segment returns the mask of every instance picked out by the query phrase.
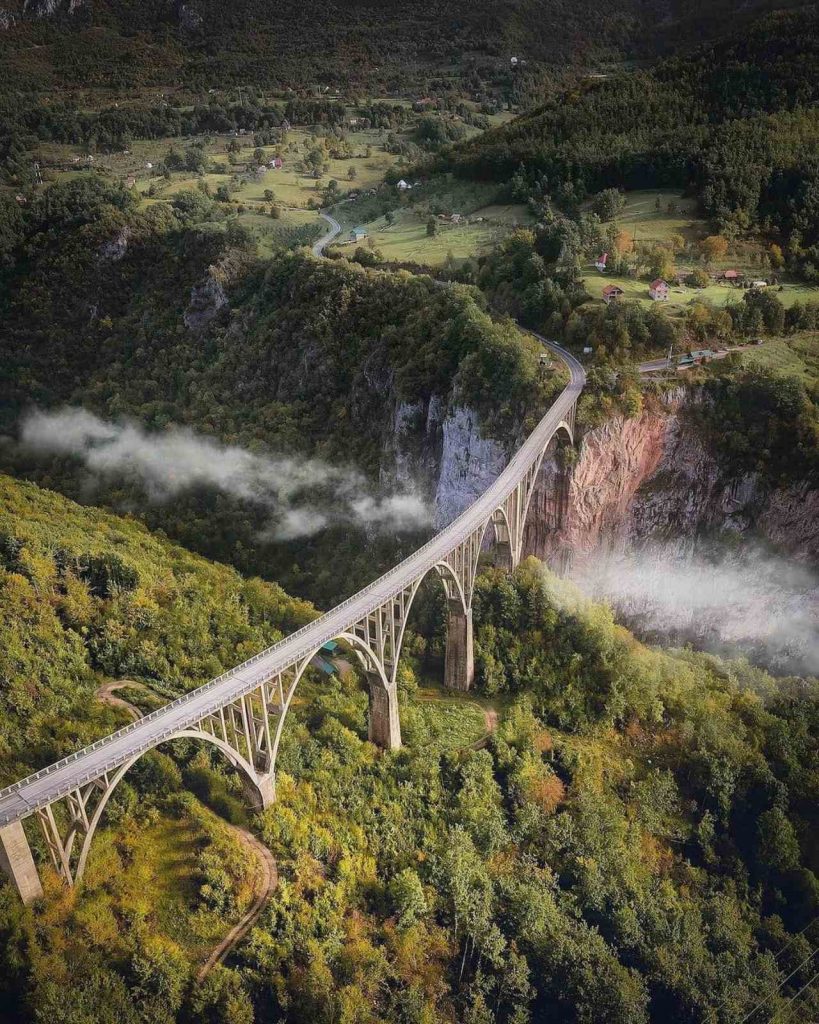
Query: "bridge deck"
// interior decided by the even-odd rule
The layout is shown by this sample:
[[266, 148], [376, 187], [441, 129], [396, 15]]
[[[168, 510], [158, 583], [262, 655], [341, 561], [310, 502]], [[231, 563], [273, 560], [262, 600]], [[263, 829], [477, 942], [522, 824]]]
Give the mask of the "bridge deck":
[[0, 825], [19, 820], [153, 747], [163, 740], [191, 727], [212, 712], [243, 695], [314, 652], [427, 573], [488, 520], [538, 458], [582, 391], [586, 374], [576, 358], [558, 346], [539, 337], [569, 368], [570, 382], [494, 483], [460, 516], [409, 557], [349, 599], [271, 647], [201, 687], [124, 728], [0, 791]]

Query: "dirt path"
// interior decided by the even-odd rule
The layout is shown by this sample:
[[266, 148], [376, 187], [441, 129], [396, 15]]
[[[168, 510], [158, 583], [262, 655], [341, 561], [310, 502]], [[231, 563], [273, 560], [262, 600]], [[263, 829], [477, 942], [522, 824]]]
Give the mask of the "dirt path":
[[134, 721], [142, 717], [142, 713], [137, 707], [126, 700], [115, 695], [115, 691], [126, 688], [136, 688], [148, 693], [153, 692], [146, 685], [132, 680], [120, 680], [107, 683], [100, 687], [96, 692], [97, 699], [110, 706], [125, 709]]
[[483, 709], [485, 726], [487, 730], [487, 734], [472, 744], [472, 749], [477, 750], [481, 750], [487, 746], [492, 735], [497, 729], [499, 717], [496, 709], [492, 707], [487, 707]]
[[[223, 962], [227, 956], [244, 937], [259, 917], [278, 882], [277, 866], [271, 852], [253, 835], [247, 830], [223, 821], [224, 826], [232, 831], [237, 839], [257, 862], [258, 867], [255, 899], [238, 923], [232, 928], [211, 953], [197, 974], [197, 982], [201, 982], [217, 964]], [[142, 717], [142, 712], [134, 705], [123, 698], [116, 696], [116, 691], [125, 688], [137, 688], [147, 693], [153, 692], [147, 685], [131, 680], [120, 680], [106, 683], [97, 690], [96, 695], [101, 702], [126, 710], [134, 721]]]
[[256, 898], [239, 922], [233, 927], [219, 944], [211, 953], [197, 975], [197, 982], [202, 982], [216, 964], [223, 962], [227, 956], [244, 937], [259, 917], [270, 896], [276, 887], [278, 880], [276, 863], [270, 851], [251, 833], [235, 826], [229, 826], [239, 840], [253, 856], [257, 858], [260, 871], [260, 882]]

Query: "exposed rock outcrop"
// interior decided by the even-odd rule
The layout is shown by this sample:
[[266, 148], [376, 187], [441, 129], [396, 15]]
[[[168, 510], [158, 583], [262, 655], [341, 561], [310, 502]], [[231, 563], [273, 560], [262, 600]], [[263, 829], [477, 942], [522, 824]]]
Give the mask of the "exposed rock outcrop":
[[202, 28], [204, 21], [202, 14], [194, 7], [186, 2], [178, 5], [177, 14], [181, 31], [191, 34], [197, 33]]
[[72, 15], [79, 9], [85, 5], [86, 0], [24, 0], [22, 12], [24, 16], [32, 18], [49, 18], [61, 13]]
[[721, 533], [756, 536], [803, 561], [819, 561], [819, 491], [802, 484], [775, 490], [753, 475], [738, 479], [727, 475], [696, 428], [697, 397], [680, 390], [668, 396], [661, 409], [652, 409], [629, 421], [620, 416], [589, 432], [582, 441], [580, 457], [568, 483], [567, 515], [558, 517], [555, 508], [557, 465], [553, 459], [545, 459], [525, 537], [525, 550], [557, 564], [570, 549], [575, 563], [581, 564], [601, 551], [621, 551], [650, 542], [675, 547], [680, 555], [693, 552], [700, 538]]
[[435, 525], [440, 528], [451, 521], [474, 501], [497, 477], [508, 462], [508, 453], [497, 441], [482, 437], [477, 413], [470, 408], [455, 407], [450, 412], [443, 424], [443, 436], [439, 476], [435, 499]]
[[126, 225], [119, 230], [113, 237], [99, 246], [98, 251], [99, 258], [104, 261], [113, 263], [118, 262], [123, 259], [127, 252], [131, 233], [130, 227]]
[[207, 327], [216, 317], [220, 311], [230, 305], [219, 268], [210, 266], [204, 280], [192, 287], [189, 305], [183, 316], [184, 325], [191, 331], [200, 331]]

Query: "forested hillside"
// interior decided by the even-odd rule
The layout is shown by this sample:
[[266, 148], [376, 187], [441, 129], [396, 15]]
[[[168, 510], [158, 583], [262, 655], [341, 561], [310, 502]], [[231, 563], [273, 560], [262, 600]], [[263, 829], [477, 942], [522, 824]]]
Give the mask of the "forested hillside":
[[329, 85], [342, 88], [405, 88], [413, 78], [422, 89], [425, 74], [469, 72], [469, 61], [488, 65], [483, 74], [507, 73], [511, 54], [532, 61], [558, 62], [655, 55], [664, 48], [723, 34], [728, 23], [736, 25], [758, 10], [787, 4], [760, 1], [743, 7], [740, 13], [729, 3], [703, 5], [696, 0], [679, 0], [669, 5], [650, 0], [616, 0], [614, 4], [568, 3], [558, 0], [512, 0], [431, 4], [429, 0], [332, 2], [325, 0], [307, 1], [239, 0], [228, 7], [213, 0], [174, 4], [158, 0], [4, 0], [0, 31], [0, 79], [7, 89], [48, 89], [57, 85], [130, 89], [151, 85], [185, 85], [203, 88], [245, 84], [283, 89]]
[[[202, 1020], [230, 1024], [285, 1018], [297, 1024], [388, 1021], [533, 1022], [640, 1024], [731, 1024], [764, 1003], [763, 1020], [800, 1024], [819, 1010], [814, 992], [797, 993], [810, 978], [819, 899], [812, 840], [817, 826], [815, 768], [819, 735], [815, 686], [689, 652], [663, 653], [643, 648], [610, 617], [530, 559], [511, 578], [492, 572], [479, 580], [475, 609], [478, 691], [502, 708], [499, 730], [480, 751], [436, 745], [416, 709], [412, 665], [402, 667], [401, 711], [407, 747], [380, 757], [366, 741], [365, 699], [352, 676], [309, 688], [284, 734], [277, 803], [255, 821], [279, 866], [279, 885], [247, 944], [203, 985], [192, 984], [191, 938], [202, 933], [206, 914], [231, 906], [240, 866], [224, 841], [201, 857], [195, 885], [161, 883], [168, 866], [152, 851], [176, 828], [214, 828], [199, 804], [177, 794], [181, 784], [237, 808], [235, 788], [219, 764], [187, 745], [145, 758], [109, 812], [110, 829], [98, 836], [84, 890], [69, 898], [54, 881], [48, 906], [24, 910], [7, 889], [0, 903], [4, 1006], [64, 1024]], [[30, 563], [42, 551], [40, 518], [47, 513], [56, 539], [83, 550], [107, 550], [121, 529], [139, 538], [140, 558], [120, 544], [121, 568], [138, 564], [142, 581], [168, 572], [152, 565], [152, 549], [174, 565], [188, 557], [132, 527], [23, 487], [5, 486], [16, 508], [34, 518], [24, 550]], [[68, 634], [69, 595], [35, 586], [28, 570], [3, 575], [0, 592], [27, 588], [28, 607]], [[117, 624], [133, 595], [124, 588], [116, 598], [96, 598]], [[147, 907], [133, 883], [148, 863], [160, 872], [143, 883], [158, 902]], [[228, 573], [190, 558], [197, 587]], [[176, 605], [178, 626], [198, 634], [196, 605]], [[258, 584], [253, 609], [272, 591]], [[39, 557], [44, 579], [54, 555]], [[84, 985], [58, 984], [81, 973]], [[420, 653], [425, 639], [412, 638], [409, 647]], [[51, 700], [50, 683], [44, 682], [40, 700]], [[80, 575], [69, 586], [80, 595]]]
[[[84, 445], [51, 441], [40, 454], [7, 442], [0, 454], [4, 464], [74, 496], [133, 510], [193, 548], [270, 578], [325, 605], [366, 582], [396, 556], [396, 532], [405, 549], [430, 522], [389, 516], [364, 545], [365, 528], [396, 505], [380, 505], [379, 472], [392, 469], [383, 449], [392, 434], [396, 404], [436, 401], [442, 418], [451, 404], [469, 405], [481, 416], [482, 428], [506, 441], [533, 424], [562, 384], [562, 373], [541, 368], [539, 346], [507, 321], [492, 321], [474, 289], [436, 286], [430, 278], [373, 271], [349, 264], [321, 262], [300, 251], [259, 259], [249, 235], [202, 193], [189, 191], [170, 203], [139, 209], [128, 191], [90, 176], [48, 188], [14, 226], [0, 303], [2, 430], [19, 438], [22, 420], [31, 407], [83, 409], [111, 425], [131, 416], [145, 432], [143, 451], [173, 428], [190, 428], [198, 438], [245, 450], [223, 459], [278, 459], [267, 475], [273, 488], [309, 496], [320, 492], [324, 515], [345, 500], [348, 514], [333, 516], [326, 532], [299, 527], [299, 543], [288, 542], [281, 501], [273, 509], [245, 487], [178, 487], [174, 502], [145, 501], [151, 490], [130, 461], [95, 476], [95, 490], [79, 460]], [[430, 481], [405, 481], [405, 488], [418, 491], [414, 507], [429, 494]], [[424, 423], [410, 423], [410, 435], [423, 439]], [[294, 465], [310, 455], [321, 463]]]
[[0, 741], [2, 786], [73, 751], [86, 742], [112, 731], [112, 714], [93, 699], [101, 680], [128, 678], [150, 682], [167, 700], [188, 691], [310, 620], [315, 613], [309, 604], [289, 598], [277, 585], [240, 577], [234, 570], [210, 563], [150, 533], [136, 522], [78, 506], [55, 494], [4, 476], [0, 478]]
[[544, 107], [459, 147], [441, 163], [459, 173], [511, 182], [520, 194], [553, 201], [566, 210], [576, 210], [584, 200], [609, 187], [629, 189], [679, 188], [697, 195], [703, 211], [719, 229], [733, 238], [749, 230], [760, 230], [781, 247], [788, 264], [813, 280], [819, 266], [819, 221], [816, 208], [817, 170], [815, 156], [819, 127], [815, 108], [819, 78], [819, 11], [814, 6], [761, 19], [729, 41], [701, 50], [696, 56], [670, 58], [647, 70], [627, 71], [589, 82], [568, 94], [554, 95]]

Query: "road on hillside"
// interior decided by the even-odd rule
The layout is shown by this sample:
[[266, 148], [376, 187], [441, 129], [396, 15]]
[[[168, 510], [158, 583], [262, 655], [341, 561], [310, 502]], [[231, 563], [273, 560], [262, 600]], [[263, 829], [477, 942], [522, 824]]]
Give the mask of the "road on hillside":
[[[669, 369], [679, 369], [684, 370], [691, 367], [685, 366], [679, 367], [676, 363], [676, 358], [661, 358], [644, 362], [638, 365], [638, 369], [640, 373], [648, 373], [657, 372]], [[723, 359], [735, 352], [745, 351], [758, 346], [755, 344], [733, 346], [712, 351], [708, 357], [708, 361]]]
[[322, 211], [319, 216], [329, 224], [329, 229], [312, 247], [313, 254], [318, 257], [322, 255], [325, 248], [341, 231], [341, 225], [330, 215]]

